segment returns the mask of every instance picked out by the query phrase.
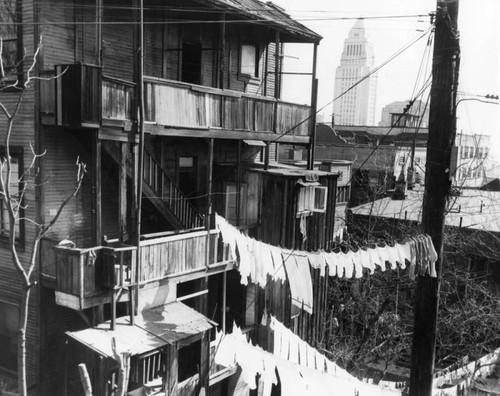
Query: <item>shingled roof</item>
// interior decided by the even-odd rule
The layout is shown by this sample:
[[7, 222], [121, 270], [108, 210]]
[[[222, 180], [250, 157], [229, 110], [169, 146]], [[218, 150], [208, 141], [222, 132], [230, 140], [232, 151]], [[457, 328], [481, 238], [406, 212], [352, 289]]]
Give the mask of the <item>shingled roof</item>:
[[280, 38], [282, 42], [292, 42], [317, 43], [323, 38], [313, 31], [293, 19], [279, 6], [271, 2], [263, 2], [256, 0], [203, 0], [204, 5], [210, 4], [223, 10], [227, 9], [227, 12], [239, 17], [260, 23], [264, 26], [271, 27], [283, 33], [282, 37]]

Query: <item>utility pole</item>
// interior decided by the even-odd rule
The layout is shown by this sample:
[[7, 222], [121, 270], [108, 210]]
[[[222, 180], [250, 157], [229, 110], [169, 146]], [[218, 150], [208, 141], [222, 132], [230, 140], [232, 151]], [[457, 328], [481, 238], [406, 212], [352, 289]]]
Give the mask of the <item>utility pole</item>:
[[422, 218], [422, 231], [430, 235], [438, 255], [436, 266], [437, 277], [433, 278], [427, 275], [418, 276], [415, 301], [414, 332], [413, 336], [410, 384], [410, 396], [431, 396], [436, 340], [439, 297], [443, 258], [443, 236], [446, 206], [451, 185], [450, 174], [450, 158], [456, 132], [456, 99], [460, 54], [457, 27], [458, 0], [438, 0], [437, 4], [433, 58], [433, 72], [430, 103], [430, 117], [427, 150], [427, 158]]

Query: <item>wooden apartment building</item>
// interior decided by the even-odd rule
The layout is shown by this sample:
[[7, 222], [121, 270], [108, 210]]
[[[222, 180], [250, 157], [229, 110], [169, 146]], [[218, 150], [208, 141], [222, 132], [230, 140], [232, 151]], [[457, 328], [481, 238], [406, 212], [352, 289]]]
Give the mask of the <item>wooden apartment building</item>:
[[[283, 167], [277, 163], [278, 143], [307, 147], [311, 165], [315, 123], [315, 94], [304, 99], [311, 106], [281, 101], [284, 44], [307, 43], [313, 59], [310, 65], [311, 86], [316, 87], [315, 70], [317, 48], [321, 37], [297, 22], [276, 5], [255, 0], [74, 0], [5, 0], [2, 7], [10, 7], [9, 22], [2, 29], [6, 40], [5, 64], [25, 57], [13, 74], [24, 79], [40, 42], [41, 46], [33, 72], [38, 77], [27, 90], [13, 130], [12, 148], [19, 177], [31, 161], [31, 145], [39, 154], [37, 187], [28, 191], [16, 236], [22, 259], [26, 262], [35, 230], [27, 218], [47, 223], [74, 186], [77, 158], [88, 165], [82, 188], [40, 247], [36, 275], [39, 282], [31, 300], [28, 333], [28, 375], [31, 392], [41, 395], [84, 394], [75, 365], [86, 362], [96, 395], [113, 395], [117, 369], [105, 334], [113, 334], [119, 345], [127, 345], [131, 353], [130, 392], [160, 378], [168, 394], [197, 395], [202, 387], [209, 394], [240, 394], [238, 370], [210, 365], [214, 330], [229, 330], [235, 322], [259, 342], [258, 324], [265, 308], [312, 344], [321, 338], [321, 323], [326, 307], [326, 280], [312, 269], [316, 303], [312, 315], [291, 308], [288, 285], [271, 285], [265, 289], [240, 283], [237, 261], [222, 243], [213, 218], [216, 212], [253, 238], [289, 249], [314, 250], [331, 246], [334, 225], [336, 174]], [[5, 375], [16, 376], [15, 334], [19, 287], [6, 245], [6, 222], [2, 217], [0, 241], [0, 335], [0, 371]], [[311, 210], [306, 217], [297, 215], [302, 188], [314, 194], [317, 186], [328, 192], [320, 210]], [[0, 92], [2, 104], [12, 107], [20, 94], [15, 89]], [[103, 337], [87, 337], [85, 331], [101, 328]], [[0, 118], [1, 134], [6, 122]], [[74, 243], [60, 246], [62, 239]]]

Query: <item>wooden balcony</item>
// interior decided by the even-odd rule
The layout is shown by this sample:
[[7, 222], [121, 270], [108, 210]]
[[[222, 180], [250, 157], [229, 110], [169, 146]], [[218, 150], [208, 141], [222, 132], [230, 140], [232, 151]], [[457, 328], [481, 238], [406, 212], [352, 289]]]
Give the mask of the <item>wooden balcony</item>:
[[[270, 141], [279, 138], [280, 142], [299, 143], [309, 143], [312, 130], [312, 107], [285, 102], [269, 97], [255, 95], [144, 76], [144, 87], [146, 132], [162, 135], [188, 136], [239, 139], [256, 139]], [[96, 125], [126, 125], [128, 129], [135, 118], [135, 106], [136, 84], [104, 75], [101, 69], [94, 66], [76, 64], [72, 65], [56, 66], [56, 72], [46, 71], [41, 72], [40, 95], [42, 122], [48, 124], [67, 125], [81, 127], [96, 127]], [[67, 91], [72, 93], [72, 100], [66, 99]]]
[[191, 130], [202, 130], [207, 137], [245, 138], [251, 139], [258, 138], [271, 141], [281, 136], [280, 141], [308, 141], [312, 128], [312, 108], [308, 106], [289, 103], [262, 96], [245, 94], [235, 91], [224, 90], [172, 81], [150, 78], [145, 78], [145, 95], [146, 121], [152, 124], [160, 126], [165, 129], [184, 129], [185, 136], [193, 136]]
[[[136, 263], [137, 246], [101, 246], [83, 249], [79, 248], [58, 246], [49, 240], [43, 240], [41, 254], [43, 258], [42, 277], [45, 286], [55, 289], [56, 295], [56, 302], [60, 305], [79, 310], [111, 302], [112, 291], [121, 288], [127, 288], [137, 283], [137, 267]], [[165, 236], [152, 236], [140, 242], [140, 266], [138, 270], [139, 287], [149, 283], [167, 279], [178, 281], [188, 280], [231, 269], [234, 262], [228, 259], [229, 250], [220, 240], [218, 230], [209, 231], [201, 231]], [[128, 294], [123, 292], [121, 301], [127, 301]]]

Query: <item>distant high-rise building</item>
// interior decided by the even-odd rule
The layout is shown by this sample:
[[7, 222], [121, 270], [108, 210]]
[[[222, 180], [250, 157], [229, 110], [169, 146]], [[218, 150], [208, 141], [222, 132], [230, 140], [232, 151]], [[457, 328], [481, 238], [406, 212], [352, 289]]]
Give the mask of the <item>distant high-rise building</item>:
[[[373, 69], [374, 63], [374, 56], [373, 45], [369, 43], [366, 35], [363, 20], [358, 19], [350, 31], [348, 36], [345, 40], [340, 66], [336, 68], [335, 81], [334, 98], [336, 98], [365, 76]], [[334, 101], [333, 109], [335, 124], [340, 125], [374, 125], [375, 119], [375, 109], [377, 78], [376, 74], [373, 74], [340, 98]]]

